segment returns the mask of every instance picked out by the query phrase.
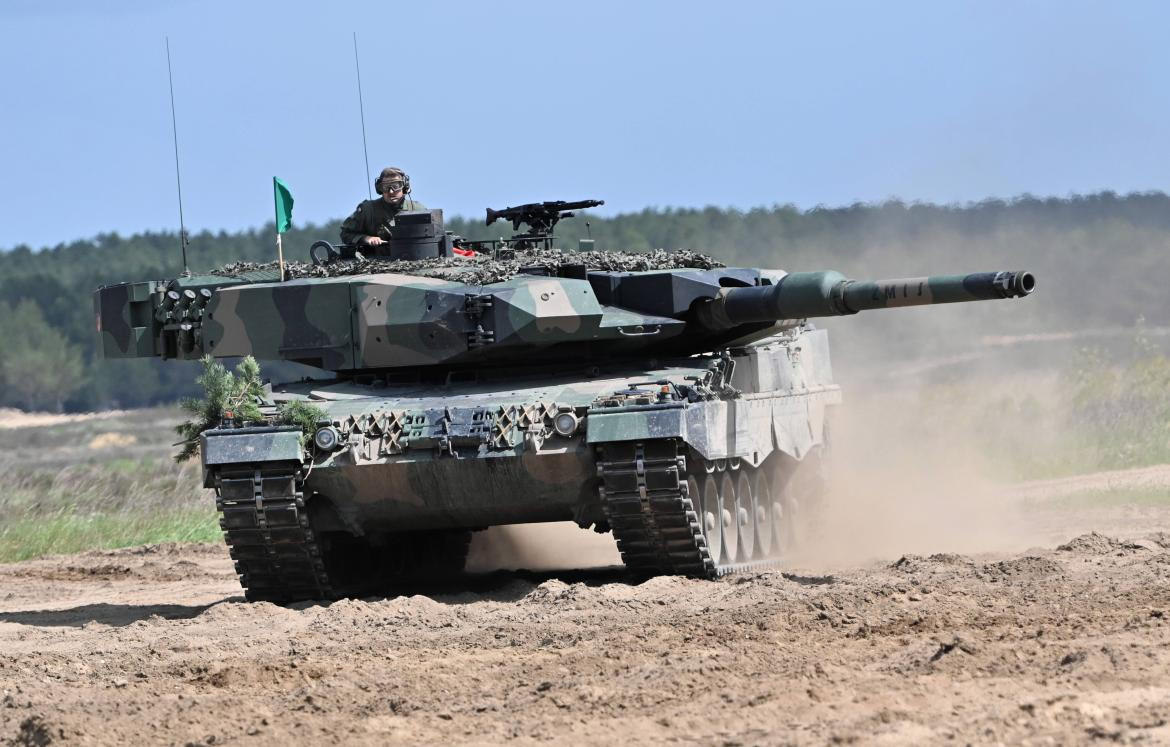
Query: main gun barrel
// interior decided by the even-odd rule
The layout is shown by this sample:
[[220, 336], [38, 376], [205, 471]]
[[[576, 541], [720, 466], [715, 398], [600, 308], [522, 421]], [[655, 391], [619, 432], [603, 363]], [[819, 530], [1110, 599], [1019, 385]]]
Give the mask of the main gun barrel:
[[1028, 271], [1008, 271], [864, 281], [849, 280], [836, 271], [791, 273], [772, 285], [724, 289], [717, 298], [701, 304], [696, 309], [697, 321], [705, 328], [716, 330], [745, 324], [853, 314], [865, 310], [881, 308], [1015, 298], [1029, 295], [1035, 289], [1035, 277]]

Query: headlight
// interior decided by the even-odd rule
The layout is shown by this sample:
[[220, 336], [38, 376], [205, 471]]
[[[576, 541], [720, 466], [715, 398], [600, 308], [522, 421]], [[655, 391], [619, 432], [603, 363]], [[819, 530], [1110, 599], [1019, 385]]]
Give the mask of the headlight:
[[573, 435], [576, 431], [579, 424], [579, 420], [573, 412], [562, 412], [555, 417], [554, 424], [554, 428], [559, 435], [566, 437]]
[[318, 429], [315, 433], [313, 439], [317, 448], [323, 451], [332, 451], [337, 447], [339, 440], [339, 435], [335, 429], [327, 426]]

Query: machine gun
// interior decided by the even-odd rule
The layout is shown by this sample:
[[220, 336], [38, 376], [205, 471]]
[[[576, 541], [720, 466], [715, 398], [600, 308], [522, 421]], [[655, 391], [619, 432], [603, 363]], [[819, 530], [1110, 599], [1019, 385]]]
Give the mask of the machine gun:
[[594, 200], [568, 201], [558, 200], [535, 203], [530, 203], [498, 210], [487, 208], [485, 225], [491, 226], [496, 220], [502, 219], [511, 220], [514, 231], [520, 231], [521, 224], [528, 224], [531, 230], [522, 237], [534, 238], [546, 236], [552, 233], [554, 227], [559, 220], [573, 215], [572, 211], [600, 206], [604, 204], [604, 200]]

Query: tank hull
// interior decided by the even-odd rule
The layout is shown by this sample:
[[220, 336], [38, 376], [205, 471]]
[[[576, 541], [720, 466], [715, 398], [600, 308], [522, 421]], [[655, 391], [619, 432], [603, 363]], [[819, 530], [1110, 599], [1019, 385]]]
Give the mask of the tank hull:
[[[307, 395], [326, 410], [341, 435], [341, 447], [329, 454], [318, 454], [304, 482], [308, 500], [328, 500], [347, 528], [360, 532], [394, 532], [578, 519], [583, 524], [597, 513], [597, 444], [673, 437], [707, 460], [735, 459], [756, 467], [778, 450], [798, 460], [823, 439], [825, 409], [839, 401], [840, 393], [830, 380], [824, 332], [784, 335], [739, 351], [725, 361], [717, 356], [703, 356], [602, 372], [591, 378], [547, 374], [511, 380], [506, 391], [493, 382], [436, 386], [344, 385], [277, 392], [276, 396]], [[721, 365], [733, 370], [727, 384], [739, 393], [735, 399], [688, 400], [658, 397], [663, 387], [687, 386]], [[578, 424], [570, 434], [558, 432], [554, 421], [559, 413], [572, 413]], [[632, 385], [647, 396], [629, 395]]]
[[[240, 573], [248, 588], [249, 564], [264, 563], [263, 582], [287, 567], [299, 569], [289, 582], [256, 595], [273, 601], [354, 593], [355, 585], [340, 582], [335, 571], [350, 554], [395, 552], [421, 536], [466, 550], [466, 533], [492, 525], [571, 520], [584, 528], [614, 532], [625, 561], [634, 571], [709, 576], [755, 563], [777, 562], [779, 553], [737, 550], [722, 537], [746, 536], [740, 545], [776, 546], [770, 486], [780, 490], [794, 467], [825, 445], [828, 411], [841, 401], [838, 387], [832, 381], [825, 332], [799, 327], [728, 353], [661, 361], [623, 362], [582, 372], [517, 370], [514, 376], [423, 384], [397, 384], [379, 380], [289, 385], [273, 390], [273, 404], [304, 398], [324, 410], [336, 439], [332, 448], [298, 451], [300, 432], [289, 428], [218, 429], [204, 434], [205, 484], [218, 489], [233, 556], [254, 551], [259, 560], [243, 560]], [[296, 538], [266, 539], [268, 494], [284, 508], [278, 520], [297, 525]], [[378, 579], [377, 562], [362, 554], [363, 582]], [[715, 504], [738, 489], [742, 506]], [[274, 552], [298, 558], [271, 566]]]

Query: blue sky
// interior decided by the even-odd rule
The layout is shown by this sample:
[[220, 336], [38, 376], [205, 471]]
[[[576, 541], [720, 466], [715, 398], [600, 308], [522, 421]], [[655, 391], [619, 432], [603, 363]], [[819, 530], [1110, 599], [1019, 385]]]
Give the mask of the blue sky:
[[296, 196], [296, 224], [342, 218], [367, 194], [351, 34], [358, 33], [371, 168], [406, 166], [420, 199], [451, 214], [480, 215], [484, 208], [542, 199], [604, 198], [606, 214], [669, 206], [835, 205], [888, 198], [949, 202], [1018, 195], [1166, 189], [1170, 180], [1165, 142], [1170, 105], [1170, 5], [1159, 3], [1017, 2], [610, 2], [281, 2], [68, 2], [9, 0], [0, 6], [0, 247], [51, 245], [108, 231], [174, 229], [178, 220], [164, 37], [170, 36], [186, 218], [189, 229], [238, 230], [272, 220], [271, 176], [284, 178]]

